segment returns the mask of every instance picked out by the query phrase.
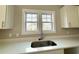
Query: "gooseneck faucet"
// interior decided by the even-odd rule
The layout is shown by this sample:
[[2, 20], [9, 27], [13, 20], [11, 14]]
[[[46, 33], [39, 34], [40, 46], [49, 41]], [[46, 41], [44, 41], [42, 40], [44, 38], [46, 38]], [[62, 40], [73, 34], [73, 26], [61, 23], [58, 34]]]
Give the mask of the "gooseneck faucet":
[[38, 40], [43, 40], [44, 38], [42, 27], [41, 23], [40, 25], [41, 27], [39, 33], [40, 33], [39, 36]]
[[[40, 19], [39, 22], [39, 30], [40, 28], [39, 32], [39, 36], [38, 40], [43, 40], [44, 36], [43, 34], [43, 30], [42, 27], [43, 29], [42, 24], [42, 18], [38, 18]], [[40, 14], [39, 16], [41, 16]]]
[[43, 32], [42, 32], [39, 34], [40, 36], [38, 40], [43, 40], [44, 36], [43, 38]]

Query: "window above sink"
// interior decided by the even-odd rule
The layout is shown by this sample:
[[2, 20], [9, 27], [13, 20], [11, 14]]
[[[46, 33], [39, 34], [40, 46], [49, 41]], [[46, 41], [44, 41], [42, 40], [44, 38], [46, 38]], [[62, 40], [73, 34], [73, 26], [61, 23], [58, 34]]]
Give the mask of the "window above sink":
[[23, 35], [34, 34], [39, 34], [41, 30], [43, 33], [52, 33], [56, 32], [55, 18], [55, 11], [48, 11], [44, 10], [46, 11], [42, 10], [35, 10], [27, 9], [23, 9], [22, 12], [22, 33]]

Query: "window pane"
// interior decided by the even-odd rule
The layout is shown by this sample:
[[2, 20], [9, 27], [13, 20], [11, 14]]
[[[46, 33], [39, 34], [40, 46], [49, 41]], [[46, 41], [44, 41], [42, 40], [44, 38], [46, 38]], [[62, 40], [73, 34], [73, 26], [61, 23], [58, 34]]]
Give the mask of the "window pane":
[[51, 19], [51, 15], [47, 15], [47, 18]]
[[43, 23], [43, 30], [51, 30], [52, 28], [51, 23]]
[[42, 22], [51, 22], [51, 19], [42, 19]]
[[26, 14], [27, 18], [31, 18], [31, 14]]
[[37, 18], [26, 18], [26, 21], [36, 22], [37, 20]]
[[32, 21], [32, 19], [31, 18], [27, 18], [26, 22], [27, 21]]
[[47, 15], [42, 15], [42, 21], [45, 22], [51, 22], [51, 18], [52, 20], [51, 15], [49, 15], [45, 14]]
[[37, 21], [37, 18], [32, 18], [33, 23], [35, 21]]
[[37, 29], [37, 23], [26, 23], [26, 31], [36, 31]]
[[31, 14], [27, 14], [26, 17], [26, 21], [34, 21], [32, 22], [37, 21], [37, 14], [29, 13]]
[[37, 14], [32, 14], [33, 19], [34, 18], [37, 18]]
[[46, 19], [42, 19], [43, 22], [46, 22], [48, 20]]
[[42, 15], [42, 19], [46, 19], [46, 15]]

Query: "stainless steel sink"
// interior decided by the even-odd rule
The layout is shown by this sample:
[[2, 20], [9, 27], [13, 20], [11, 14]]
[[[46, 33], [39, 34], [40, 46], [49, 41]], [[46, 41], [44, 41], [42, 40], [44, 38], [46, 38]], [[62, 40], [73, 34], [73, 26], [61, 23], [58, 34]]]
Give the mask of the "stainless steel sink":
[[49, 46], [56, 46], [57, 44], [55, 42], [51, 41], [35, 41], [37, 42], [32, 42], [31, 45], [32, 48], [42, 47]]

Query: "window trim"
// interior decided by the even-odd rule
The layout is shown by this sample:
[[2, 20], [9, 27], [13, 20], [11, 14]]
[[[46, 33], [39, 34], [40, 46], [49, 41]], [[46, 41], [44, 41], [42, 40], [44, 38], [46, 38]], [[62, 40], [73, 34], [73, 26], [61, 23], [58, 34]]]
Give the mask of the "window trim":
[[[41, 21], [42, 21], [42, 26], [43, 26], [43, 23], [51, 23], [51, 27], [53, 29], [53, 26], [52, 26], [53, 22], [52, 22], [52, 18], [51, 18], [51, 22], [42, 21], [42, 20]], [[44, 13], [45, 15], [48, 15], [47, 13]], [[51, 17], [52, 17], [52, 14], [48, 14], [51, 15]], [[47, 30], [44, 30], [44, 31], [47, 31]], [[41, 15], [42, 16], [43, 14]], [[46, 18], [47, 19], [47, 17]], [[42, 28], [44, 28], [42, 27]], [[50, 32], [48, 31], [48, 32]], [[42, 29], [43, 30], [43, 29]]]
[[[41, 30], [39, 30], [43, 28], [41, 27], [42, 25], [42, 19], [40, 18], [39, 17], [41, 14], [42, 13], [46, 13], [51, 14], [49, 13], [53, 14], [52, 13], [54, 14], [54, 17], [55, 15], [55, 11], [44, 10], [40, 10], [30, 9], [23, 9], [22, 12], [22, 35], [29, 35], [36, 34], [40, 34]], [[39, 20], [37, 20], [37, 31], [35, 31], [29, 32], [31, 31], [25, 32], [25, 20], [24, 22], [25, 18], [25, 13], [27, 12], [31, 12], [29, 13], [33, 12], [31, 13], [35, 12], [33, 13], [38, 13], [38, 17], [37, 19], [41, 19], [40, 23]], [[52, 33], [56, 33], [56, 26], [55, 21], [55, 17], [54, 18], [54, 20], [52, 22], [55, 24], [52, 26], [55, 26], [51, 28], [55, 30], [47, 31], [41, 31], [45, 34]], [[38, 24], [41, 23], [41, 26]]]
[[[25, 30], [25, 14], [26, 12], [30, 12], [31, 13], [32, 12], [33, 13], [34, 12], [34, 13], [37, 13], [37, 11], [36, 10], [31, 10], [31, 9], [24, 9], [22, 10], [22, 35], [38, 34], [38, 31], [32, 31], [31, 33], [29, 30], [28, 32], [25, 32], [26, 30]], [[37, 22], [38, 23], [38, 21]], [[39, 27], [37, 26], [37, 27]], [[37, 29], [38, 29], [38, 28]]]
[[[29, 31], [27, 31], [27, 27], [26, 29], [27, 23], [31, 23], [31, 24], [35, 23], [38, 24], [38, 20], [37, 21], [26, 21], [26, 14], [28, 14], [28, 12], [25, 12], [24, 16], [25, 14], [25, 29], [28, 33]], [[30, 14], [36, 14], [39, 15], [36, 13], [31, 13], [30, 11]], [[37, 29], [38, 31], [38, 27], [37, 25]], [[38, 17], [37, 15], [37, 20], [38, 18]], [[34, 32], [36, 32], [35, 30]], [[32, 19], [32, 18], [31, 17], [31, 19]], [[33, 32], [34, 31], [32, 31], [32, 32]], [[30, 31], [30, 32], [31, 32], [31, 31]]]

